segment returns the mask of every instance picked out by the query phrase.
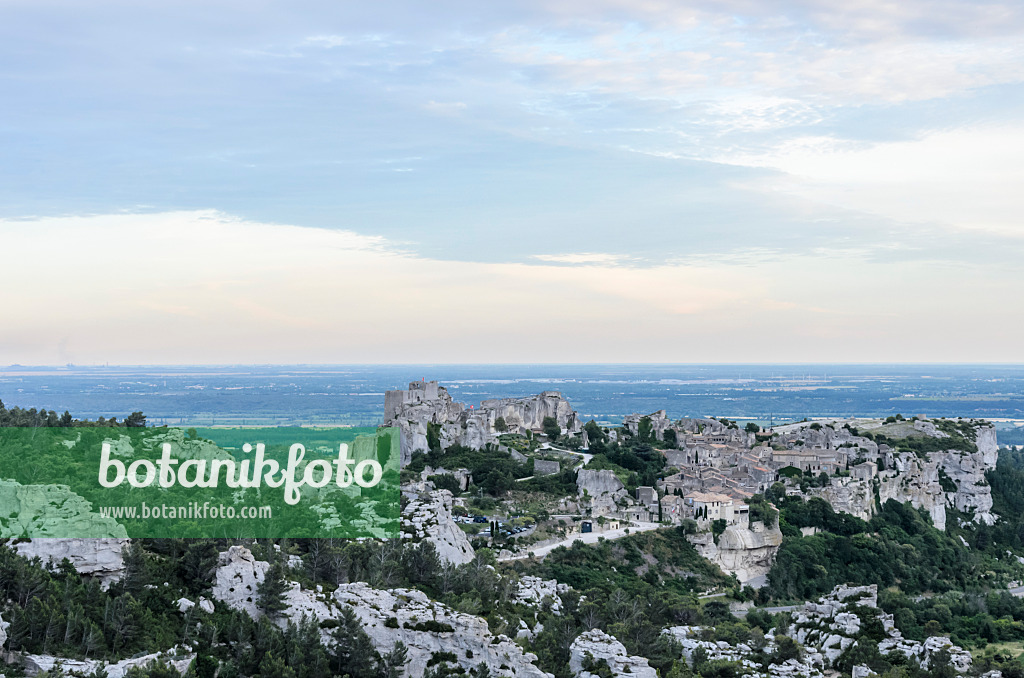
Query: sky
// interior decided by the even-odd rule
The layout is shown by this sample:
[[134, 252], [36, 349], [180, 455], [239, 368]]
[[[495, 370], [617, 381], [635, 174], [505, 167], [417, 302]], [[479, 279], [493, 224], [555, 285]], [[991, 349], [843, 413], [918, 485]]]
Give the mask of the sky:
[[0, 364], [618, 362], [1024, 362], [1024, 274], [1024, 5], [1016, 2], [791, 0], [463, 2], [163, 1], [0, 0]]

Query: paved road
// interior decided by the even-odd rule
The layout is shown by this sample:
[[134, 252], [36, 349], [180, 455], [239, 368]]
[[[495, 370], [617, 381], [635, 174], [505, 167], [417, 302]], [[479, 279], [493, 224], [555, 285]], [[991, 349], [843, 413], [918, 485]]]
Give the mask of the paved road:
[[1024, 597], [1024, 586], [1017, 587], [1008, 589], [1011, 594], [1018, 597]]
[[[535, 557], [543, 558], [559, 546], [571, 547], [574, 542], [578, 540], [586, 544], [596, 544], [600, 538], [612, 540], [627, 536], [627, 530], [632, 534], [660, 528], [665, 526], [659, 523], [638, 522], [629, 527], [601, 532], [593, 532], [573, 535], [558, 542], [544, 546], [530, 549]], [[502, 561], [506, 561], [530, 558], [529, 553], [525, 553], [506, 558], [498, 558]]]

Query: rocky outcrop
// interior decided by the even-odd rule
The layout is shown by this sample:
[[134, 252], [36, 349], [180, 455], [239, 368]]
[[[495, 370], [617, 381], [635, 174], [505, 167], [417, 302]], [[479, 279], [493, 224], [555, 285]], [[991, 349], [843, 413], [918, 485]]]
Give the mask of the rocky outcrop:
[[23, 485], [11, 480], [0, 480], [0, 516], [5, 517], [0, 523], [0, 537], [18, 537], [25, 536], [58, 539], [71, 535], [94, 538], [127, 538], [125, 528], [114, 520], [93, 512], [92, 504], [65, 485]]
[[[692, 665], [694, 652], [699, 648], [703, 650], [707, 659], [737, 662], [742, 666], [744, 674], [752, 678], [821, 678], [823, 674], [824, 660], [822, 654], [812, 648], [806, 648], [800, 659], [790, 659], [774, 664], [769, 664], [767, 670], [763, 670], [761, 664], [751, 659], [753, 651], [749, 645], [742, 643], [733, 645], [723, 641], [702, 640], [709, 634], [704, 627], [692, 626], [677, 626], [666, 629], [662, 632], [670, 636], [681, 645], [683, 658]], [[769, 636], [763, 648], [766, 655], [770, 656], [778, 650], [775, 642]]]
[[[197, 603], [194, 602], [186, 598], [182, 597], [176, 601], [178, 605], [179, 612], [186, 613], [190, 610], [196, 607]], [[200, 610], [208, 614], [212, 614], [214, 611], [214, 606], [211, 601], [204, 597], [200, 597], [198, 605]]]
[[[838, 511], [843, 511], [867, 520], [878, 511], [875, 492], [882, 503], [890, 499], [926, 510], [937, 528], [944, 531], [947, 520], [947, 508], [953, 508], [971, 515], [975, 522], [993, 525], [997, 517], [992, 512], [991, 490], [985, 478], [985, 472], [995, 468], [998, 458], [998, 448], [995, 429], [991, 424], [973, 421], [959, 424], [966, 438], [978, 447], [974, 452], [952, 449], [921, 454], [893, 449], [852, 433], [835, 422], [810, 429], [815, 422], [787, 426], [776, 442], [784, 444], [802, 443], [803, 449], [815, 448], [843, 452], [849, 461], [865, 459], [880, 463], [877, 481], [835, 478], [825, 488], [810, 488], [808, 495], [822, 497]], [[879, 420], [859, 420], [852, 422], [856, 428], [880, 433], [896, 439], [926, 436], [939, 439], [952, 438], [934, 423], [926, 420], [903, 421], [887, 424]]]
[[971, 667], [971, 656], [969, 652], [951, 643], [948, 638], [937, 636], [928, 638], [923, 642], [905, 639], [895, 625], [892, 616], [879, 609], [877, 603], [877, 585], [854, 587], [840, 586], [816, 602], [806, 602], [801, 610], [793, 614], [793, 623], [786, 633], [808, 648], [814, 648], [822, 653], [830, 666], [847, 649], [857, 642], [873, 642], [858, 637], [867, 623], [877, 620], [886, 634], [885, 638], [878, 642], [878, 650], [883, 655], [893, 651], [920, 662], [926, 669], [933, 654], [942, 649], [948, 650], [951, 658], [950, 663], [960, 673], [966, 673]]
[[9, 622], [5, 622], [0, 616], [0, 651], [6, 643], [8, 637], [7, 630], [8, 625], [9, 627]]
[[[231, 546], [229, 550], [220, 554], [212, 594], [214, 598], [223, 602], [230, 608], [244, 612], [254, 619], [258, 619], [264, 614], [258, 605], [258, 587], [263, 581], [270, 564], [256, 559], [245, 546]], [[276, 621], [283, 629], [289, 621], [298, 622], [303, 616], [325, 620], [337, 618], [338, 609], [322, 592], [303, 589], [298, 583], [290, 582], [284, 594], [285, 609]], [[204, 599], [200, 599], [200, 607], [204, 604]]]
[[554, 391], [546, 391], [534, 396], [484, 400], [479, 409], [467, 409], [465, 405], [454, 401], [449, 393], [435, 381], [411, 382], [408, 389], [387, 391], [385, 395], [385, 410], [384, 425], [396, 426], [400, 429], [402, 466], [410, 462], [413, 452], [429, 450], [428, 439], [432, 426], [442, 449], [457, 444], [476, 449], [498, 442], [499, 431], [494, 426], [499, 418], [505, 422], [505, 430], [512, 433], [541, 432], [545, 418], [553, 417], [564, 433], [575, 435], [581, 432], [582, 426], [578, 415], [561, 393]]
[[579, 469], [576, 480], [578, 496], [585, 502], [589, 502], [592, 509], [592, 515], [598, 516], [607, 514], [617, 510], [619, 502], [626, 500], [630, 497], [624, 486], [612, 470], [601, 470]]
[[212, 593], [213, 597], [223, 602], [233, 609], [246, 612], [255, 619], [262, 615], [257, 605], [257, 588], [262, 582], [269, 567], [269, 562], [256, 560], [250, 550], [243, 546], [231, 546], [227, 552], [222, 552], [219, 556]]
[[657, 671], [648, 665], [648, 660], [642, 657], [628, 655], [625, 646], [613, 636], [609, 635], [598, 629], [592, 629], [581, 634], [571, 643], [569, 668], [577, 678], [597, 678], [597, 669], [606, 665], [611, 671], [613, 676], [630, 676], [634, 678], [657, 678]]
[[123, 678], [131, 668], [143, 667], [156, 662], [162, 662], [173, 668], [183, 676], [187, 673], [195, 658], [194, 653], [173, 648], [165, 652], [158, 652], [119, 661], [115, 663], [107, 663], [101, 660], [79, 660], [63, 658], [47, 655], [22, 655], [26, 675], [35, 676], [40, 674], [51, 675], [69, 675], [73, 672], [78, 675], [89, 675], [102, 668], [109, 678]]
[[461, 564], [469, 562], [474, 559], [474, 551], [465, 534], [454, 521], [451, 514], [452, 494], [446, 490], [439, 490], [410, 500], [402, 513], [402, 536], [415, 542], [426, 541], [432, 543], [442, 561], [452, 564]]
[[628, 415], [623, 418], [622, 424], [631, 434], [635, 436], [639, 435], [639, 430], [641, 421], [646, 419], [650, 426], [650, 433], [658, 440], [664, 440], [664, 432], [673, 427], [673, 422], [669, 419], [665, 410], [660, 410], [648, 415], [634, 414]]
[[555, 580], [544, 580], [539, 577], [526, 575], [522, 577], [518, 582], [516, 594], [516, 601], [537, 608], [541, 607], [546, 604], [550, 606], [551, 612], [556, 615], [560, 615], [562, 610], [562, 602], [560, 595], [569, 591], [570, 587], [566, 584], [560, 583]]
[[[379, 652], [391, 652], [396, 641], [402, 641], [408, 648], [408, 675], [422, 675], [435, 653], [452, 652], [457, 658], [457, 663], [467, 670], [484, 664], [494, 676], [527, 676], [533, 678], [551, 678], [532, 664], [537, 656], [525, 652], [508, 637], [490, 633], [485, 619], [455, 611], [442, 604], [431, 601], [423, 592], [407, 589], [378, 590], [362, 582], [341, 585], [330, 597], [320, 591], [307, 590], [292, 582], [285, 594], [285, 609], [276, 623], [283, 628], [289, 621], [297, 622], [304, 616], [322, 621], [339, 619], [343, 605], [352, 607]], [[263, 580], [270, 564], [255, 559], [252, 553], [244, 546], [235, 546], [220, 555], [212, 596], [234, 609], [245, 612], [256, 620], [263, 615], [256, 604], [258, 586]], [[326, 644], [331, 643], [329, 630], [323, 629], [320, 640]]]
[[363, 630], [368, 634], [377, 650], [382, 653], [389, 652], [399, 640], [408, 648], [407, 675], [421, 677], [435, 653], [449, 652], [455, 655], [454, 661], [466, 672], [482, 664], [488, 667], [491, 676], [541, 678], [551, 677], [535, 666], [536, 655], [525, 652], [507, 636], [492, 634], [483, 618], [455, 611], [440, 603], [432, 602], [423, 592], [407, 589], [378, 590], [361, 582], [342, 585], [334, 592], [333, 599], [337, 604], [350, 606], [362, 623]]
[[482, 402], [480, 410], [489, 414], [491, 425], [499, 417], [503, 418], [509, 431], [515, 433], [524, 433], [528, 430], [535, 432], [542, 432], [544, 419], [550, 417], [556, 421], [564, 434], [576, 435], [583, 429], [579, 416], [562, 394], [556, 391], [545, 391], [537, 395], [520, 398], [489, 399]]
[[30, 558], [38, 557], [53, 568], [66, 558], [71, 562], [79, 573], [97, 579], [104, 588], [113, 582], [120, 580], [124, 574], [123, 548], [128, 545], [129, 538], [40, 538], [15, 543], [14, 548], [20, 555]]
[[715, 563], [725, 572], [736, 575], [740, 582], [758, 588], [766, 584], [766, 576], [772, 565], [782, 542], [782, 535], [777, 525], [767, 528], [761, 522], [755, 522], [748, 527], [740, 525], [728, 527], [720, 536], [716, 545], [710, 532], [701, 533], [687, 537], [700, 555]]
[[829, 485], [819, 488], [809, 488], [806, 495], [820, 497], [829, 503], [835, 511], [848, 513], [864, 520], [869, 520], [875, 513], [875, 500], [873, 488], [870, 482], [848, 477], [833, 477]]

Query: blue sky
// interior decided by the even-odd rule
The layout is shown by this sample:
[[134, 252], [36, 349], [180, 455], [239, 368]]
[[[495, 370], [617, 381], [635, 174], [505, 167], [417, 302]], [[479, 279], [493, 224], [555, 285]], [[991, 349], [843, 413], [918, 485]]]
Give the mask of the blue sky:
[[[423, 3], [247, 2], [67, 2], [0, 0], [0, 232], [13, 254], [2, 281], [56, 302], [73, 286], [93, 318], [69, 319], [59, 328], [26, 305], [0, 333], [0, 362], [679, 361], [1024, 360], [1020, 350], [1024, 195], [1024, 7], [1011, 2], [619, 2]], [[176, 274], [143, 266], [131, 280], [95, 268], [127, 261], [167, 260], [169, 267], [191, 271], [192, 297]], [[243, 240], [261, 275], [236, 279], [232, 256]], [[129, 318], [165, 338], [149, 343], [122, 336]], [[299, 282], [308, 309], [264, 290]], [[372, 327], [350, 336], [341, 320], [356, 312]], [[228, 314], [248, 338], [241, 342], [217, 329]], [[397, 339], [409, 327], [418, 338], [414, 346]], [[184, 322], [201, 332], [170, 331]], [[321, 253], [341, 249], [334, 263]]]

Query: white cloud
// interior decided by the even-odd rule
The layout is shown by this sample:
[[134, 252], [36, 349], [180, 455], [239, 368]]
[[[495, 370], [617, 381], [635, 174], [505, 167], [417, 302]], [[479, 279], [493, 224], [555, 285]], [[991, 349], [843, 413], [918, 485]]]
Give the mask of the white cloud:
[[397, 249], [384, 240], [354, 233], [250, 222], [210, 211], [42, 219], [0, 222], [7, 260], [0, 280], [8, 291], [0, 340], [0, 362], [38, 363], [459, 362], [960, 360], [983, 354], [994, 360], [1021, 360], [1019, 337], [1024, 321], [1012, 312], [999, 327], [981, 333], [970, 323], [946, 322], [950, 308], [970, 308], [978, 318], [998, 312], [1024, 292], [1024, 282], [997, 269], [913, 263], [875, 263], [824, 253], [734, 264], [717, 262], [667, 264], [649, 267], [620, 266], [617, 254], [585, 253], [544, 258], [537, 264], [452, 262], [421, 258]]
[[767, 182], [767, 190], [791, 192], [801, 196], [907, 223], [934, 223], [963, 229], [987, 231], [1005, 236], [1024, 237], [1024, 225], [1019, 217], [1024, 211], [1024, 166], [1020, 160], [1024, 155], [1024, 127], [1014, 125], [955, 129], [930, 132], [915, 140], [872, 144], [856, 144], [828, 137], [804, 137], [785, 142], [771, 153], [727, 158], [722, 160], [782, 170], [798, 180]]

